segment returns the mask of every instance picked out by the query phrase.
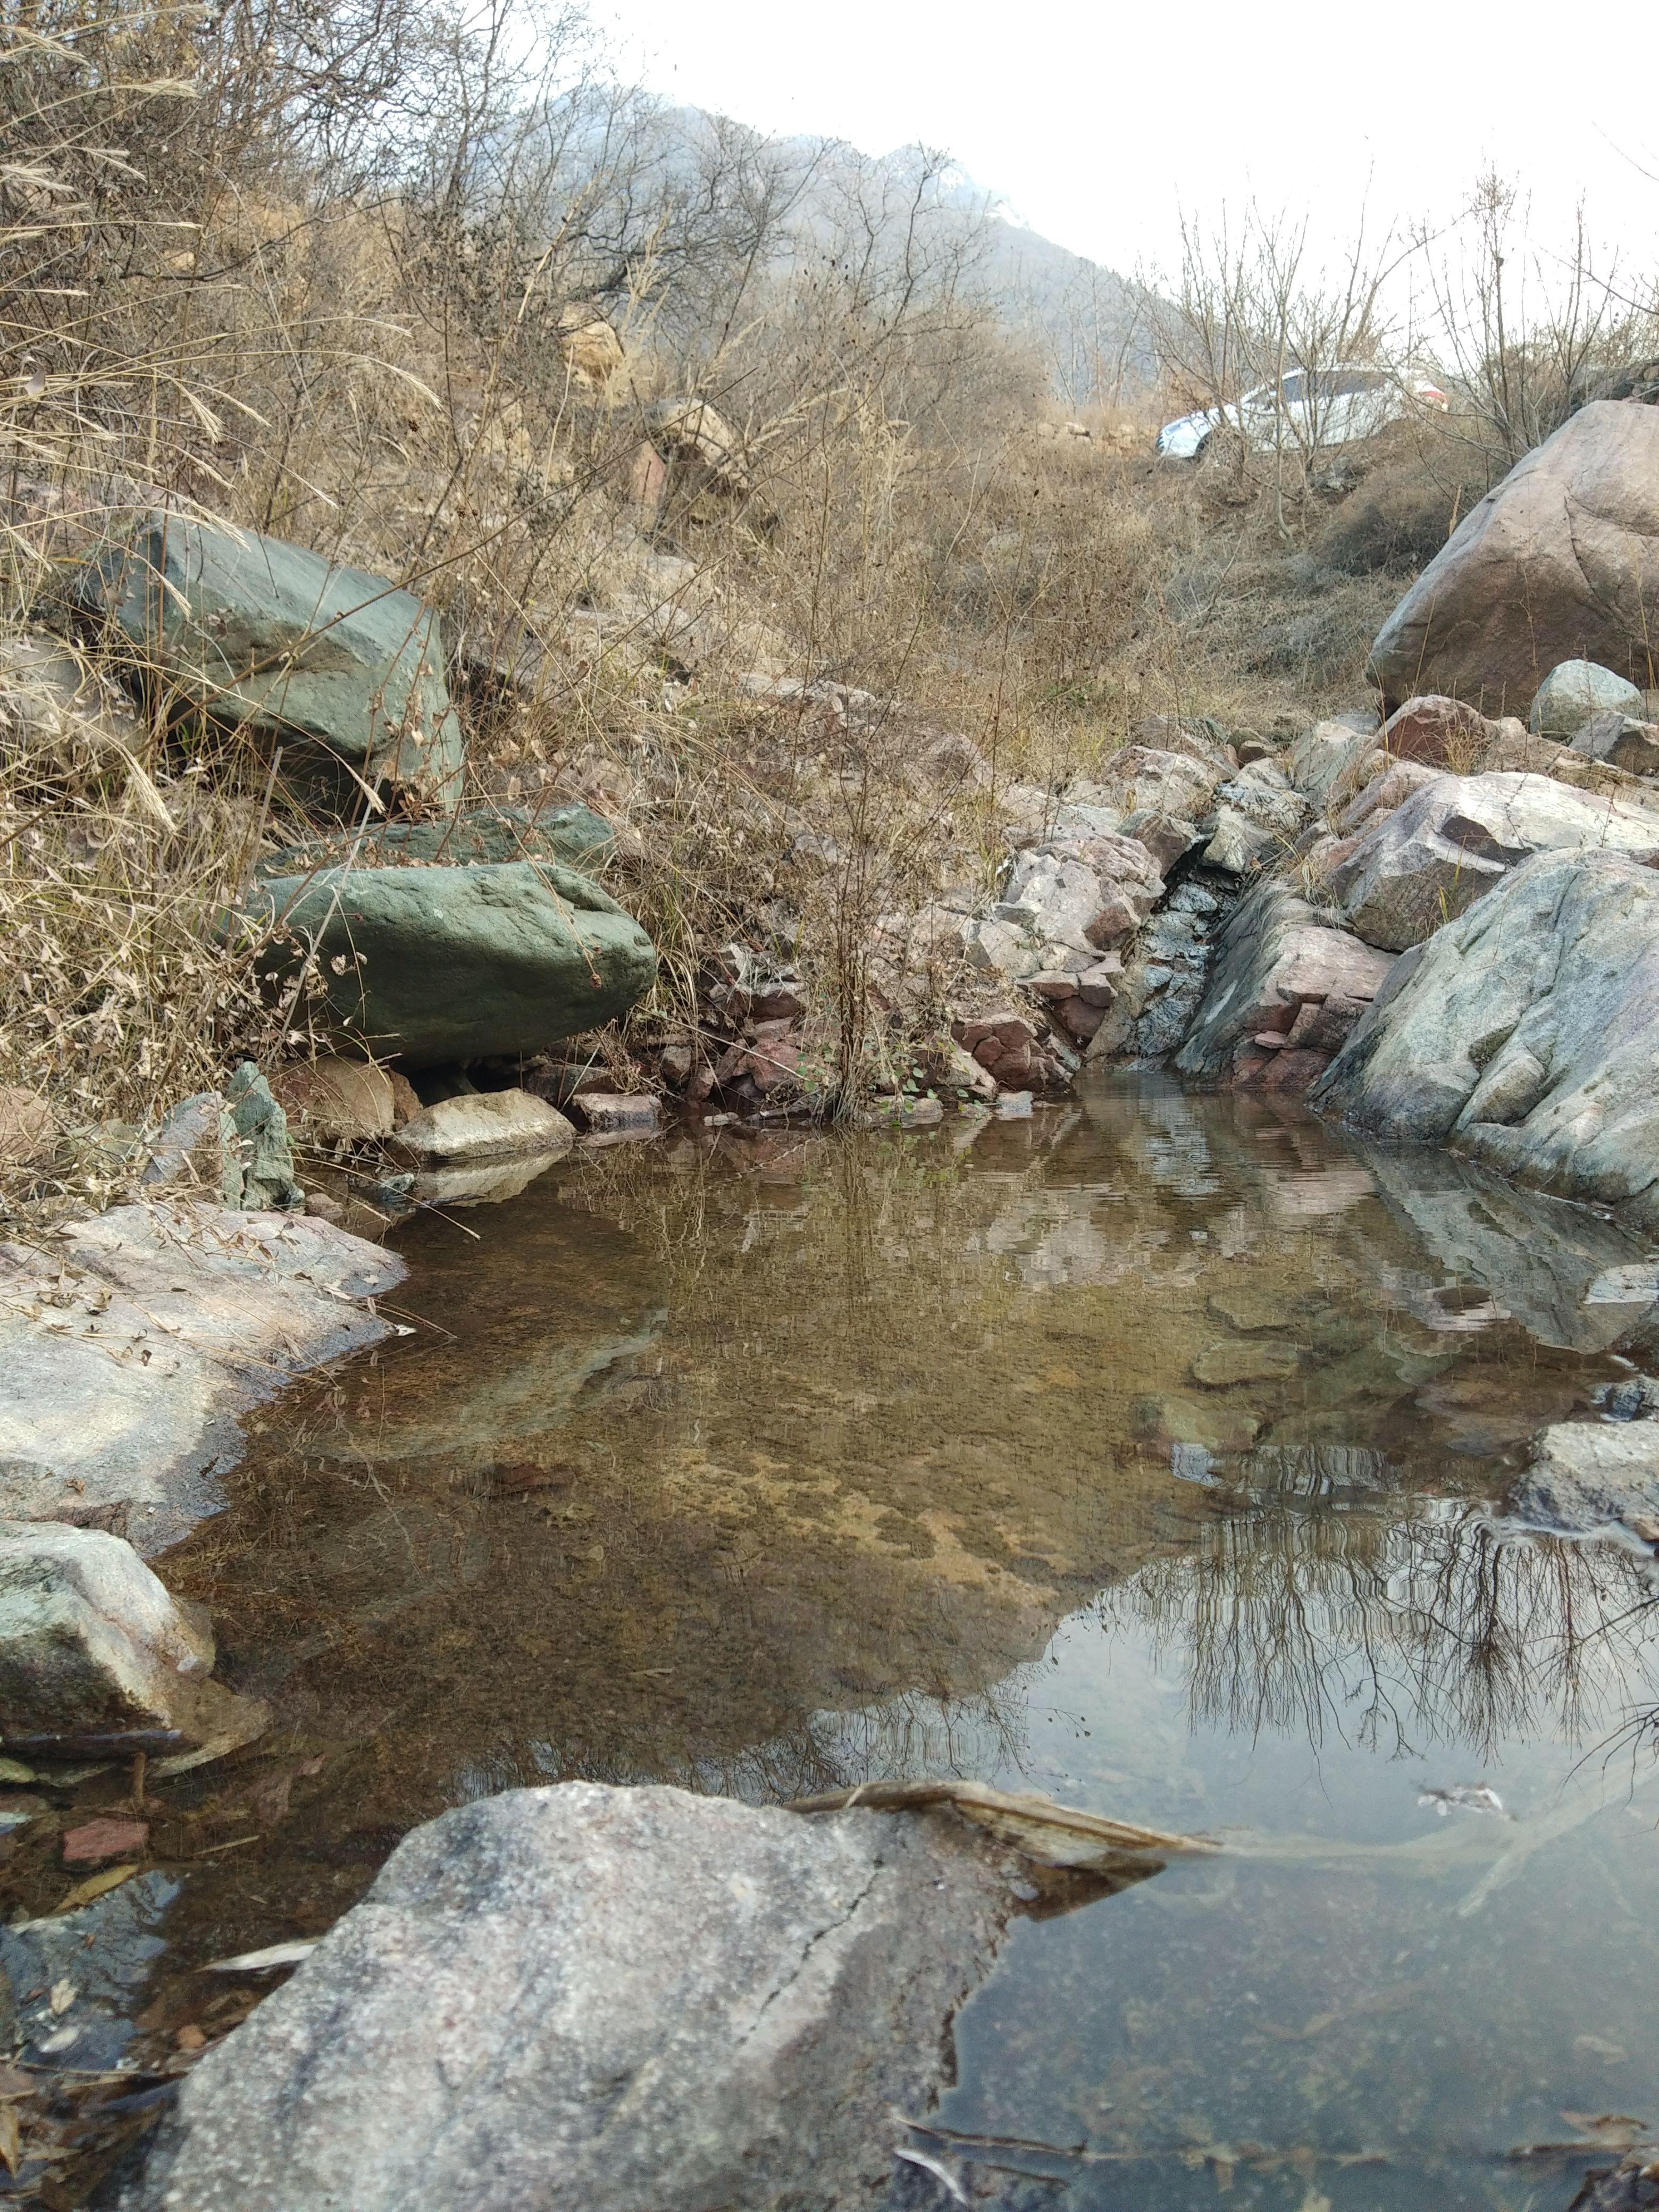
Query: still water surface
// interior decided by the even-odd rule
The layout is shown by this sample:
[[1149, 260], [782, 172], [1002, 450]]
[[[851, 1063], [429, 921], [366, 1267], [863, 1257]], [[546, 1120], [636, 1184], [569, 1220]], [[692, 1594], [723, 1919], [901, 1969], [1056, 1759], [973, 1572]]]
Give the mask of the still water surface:
[[[201, 1863], [172, 1919], [179, 1964], [327, 1925], [410, 1825], [470, 1796], [559, 1778], [670, 1782], [770, 1802], [878, 1776], [962, 1773], [1243, 1844], [1060, 1917], [1023, 1920], [955, 2026], [960, 2075], [925, 2137], [976, 2203], [1163, 2212], [1217, 2203], [1322, 2212], [1431, 2207], [1565, 2208], [1584, 2158], [1513, 2154], [1580, 2138], [1597, 2115], [1659, 2120], [1659, 1798], [1644, 1721], [1659, 1698], [1653, 1567], [1633, 1544], [1536, 1536], [1504, 1510], [1539, 1425], [1589, 1413], [1635, 1313], [1590, 1294], [1640, 1250], [1599, 1218], [1475, 1176], [1439, 1154], [1367, 1152], [1316, 1121], [1125, 1079], [1023, 1125], [956, 1123], [916, 1136], [712, 1135], [617, 1149], [552, 1170], [514, 1202], [403, 1231], [412, 1273], [394, 1302], [413, 1333], [283, 1402], [233, 1482], [233, 1503], [163, 1569], [215, 1607], [225, 1675], [276, 1703], [283, 1753], [323, 1759], [258, 1848]], [[939, 2181], [913, 2167], [896, 2180], [894, 2203], [947, 2203]], [[1504, 1810], [1443, 1809], [1431, 1792], [1485, 1785]], [[203, 1780], [204, 1835], [235, 1777]]]

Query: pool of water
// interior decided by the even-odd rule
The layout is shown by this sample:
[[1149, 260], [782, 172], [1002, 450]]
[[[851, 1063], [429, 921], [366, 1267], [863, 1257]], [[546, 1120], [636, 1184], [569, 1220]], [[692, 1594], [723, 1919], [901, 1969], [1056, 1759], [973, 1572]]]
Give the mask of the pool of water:
[[[1635, 1544], [1530, 1534], [1504, 1510], [1537, 1427], [1589, 1411], [1637, 1313], [1595, 1294], [1640, 1250], [1609, 1223], [1471, 1173], [1441, 1154], [1370, 1151], [1310, 1117], [1139, 1079], [1109, 1081], [1025, 1124], [958, 1121], [916, 1135], [707, 1134], [605, 1152], [552, 1170], [510, 1206], [421, 1221], [399, 1235], [412, 1269], [392, 1304], [407, 1334], [268, 1412], [223, 1513], [162, 1565], [170, 1584], [213, 1606], [226, 1678], [271, 1700], [280, 1725], [252, 1759], [185, 1778], [157, 1843], [192, 1866], [169, 1923], [176, 1966], [319, 1929], [351, 1902], [407, 1827], [470, 1796], [562, 1778], [671, 1782], [771, 1802], [879, 1776], [969, 1775], [1237, 1844], [1068, 1915], [1023, 1921], [956, 2026], [959, 2077], [919, 2142], [973, 2203], [1077, 2208], [1565, 2208], [1579, 2173], [1603, 2115], [1659, 2122], [1659, 1801], [1645, 1728], [1656, 1693], [1654, 1568]], [[894, 2203], [949, 2202], [945, 2183], [913, 2166]], [[1435, 1796], [1484, 1788], [1501, 1811]]]

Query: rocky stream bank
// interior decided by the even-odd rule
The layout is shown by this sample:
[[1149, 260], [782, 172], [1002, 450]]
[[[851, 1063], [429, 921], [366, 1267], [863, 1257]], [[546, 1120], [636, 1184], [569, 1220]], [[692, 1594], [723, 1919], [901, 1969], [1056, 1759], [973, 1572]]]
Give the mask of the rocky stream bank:
[[[247, 1413], [297, 1374], [386, 1341], [404, 1266], [378, 1239], [422, 1211], [507, 1201], [572, 1149], [653, 1134], [672, 1115], [775, 1128], [827, 1106], [824, 994], [775, 902], [741, 940], [705, 948], [696, 1020], [642, 1029], [625, 1075], [582, 1042], [651, 990], [658, 957], [648, 936], [598, 881], [618, 830], [579, 796], [462, 806], [465, 750], [432, 618], [410, 596], [289, 546], [167, 517], [91, 568], [76, 604], [112, 654], [124, 641], [199, 708], [299, 760], [313, 796], [312, 835], [262, 856], [223, 932], [269, 947], [268, 985], [306, 1000], [313, 1049], [100, 1137], [135, 1177], [129, 1203], [17, 1235], [0, 1249], [0, 1759], [8, 1832], [35, 1817], [28, 1792], [92, 1760], [128, 1765], [129, 1795], [64, 1866], [93, 1870], [0, 1952], [0, 2162], [25, 2172], [15, 2116], [82, 2028], [69, 1936], [140, 1956], [165, 1875], [145, 1865], [146, 1778], [229, 1754], [269, 1725], [260, 1701], [215, 1681], [213, 1629], [149, 1566], [215, 1509]], [[1533, 1525], [1659, 1546], [1659, 1155], [1651, 1092], [1659, 1052], [1659, 696], [1639, 649], [1659, 558], [1659, 413], [1598, 402], [1529, 459], [1464, 523], [1376, 642], [1379, 707], [1277, 732], [1231, 732], [1208, 718], [1159, 716], [1062, 789], [1003, 785], [957, 740], [950, 773], [980, 793], [1001, 842], [994, 883], [951, 886], [873, 921], [862, 955], [887, 1042], [860, 1113], [907, 1128], [1041, 1109], [1092, 1066], [1168, 1065], [1191, 1082], [1336, 1115], [1384, 1144], [1432, 1144], [1582, 1215], [1589, 1254], [1571, 1302], [1621, 1373], [1594, 1410], [1543, 1427], [1509, 1507]], [[110, 2167], [126, 2207], [848, 2204], [889, 2185], [962, 2196], [926, 2130], [954, 2014], [1017, 1913], [1055, 1908], [1028, 1850], [943, 1809], [796, 1814], [659, 1790], [572, 1784], [494, 1796], [416, 1830], [297, 1972], [188, 2075], [133, 2093], [167, 2112], [148, 2156]], [[64, 1138], [42, 1099], [0, 1094], [0, 1147], [44, 1164]], [[42, 713], [86, 719], [85, 666], [38, 637], [31, 665]], [[1636, 2154], [1587, 2203], [1641, 2203], [1652, 2174]], [[884, 706], [834, 686], [810, 702], [846, 731]], [[1541, 490], [1555, 484], [1600, 520], [1590, 558]], [[82, 2046], [121, 2124], [118, 2034]], [[1525, 586], [1525, 640], [1501, 611]]]

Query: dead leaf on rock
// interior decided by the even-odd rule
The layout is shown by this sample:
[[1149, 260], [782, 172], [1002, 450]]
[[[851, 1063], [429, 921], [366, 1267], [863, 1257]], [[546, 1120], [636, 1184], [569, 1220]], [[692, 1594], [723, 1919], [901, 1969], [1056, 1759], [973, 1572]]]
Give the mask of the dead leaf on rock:
[[13, 2177], [20, 2172], [22, 2160], [20, 2118], [15, 2106], [9, 2103], [0, 2108], [0, 2160]]
[[137, 1863], [128, 1863], [106, 1869], [71, 1888], [55, 1909], [58, 1914], [65, 1913], [93, 1901], [117, 1887], [141, 1870]]

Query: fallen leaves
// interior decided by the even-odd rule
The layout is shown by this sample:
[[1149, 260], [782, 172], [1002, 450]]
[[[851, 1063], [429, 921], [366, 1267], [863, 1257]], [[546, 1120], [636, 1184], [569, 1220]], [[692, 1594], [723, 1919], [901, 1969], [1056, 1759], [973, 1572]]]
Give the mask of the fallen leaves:
[[141, 1870], [137, 1863], [131, 1863], [106, 1869], [74, 1887], [67, 1893], [55, 1910], [57, 1914], [66, 1913], [101, 1897], [126, 1881]]
[[268, 1971], [299, 1963], [310, 1955], [321, 1938], [292, 1940], [247, 1953], [207, 1962], [200, 1972], [222, 1973]]

